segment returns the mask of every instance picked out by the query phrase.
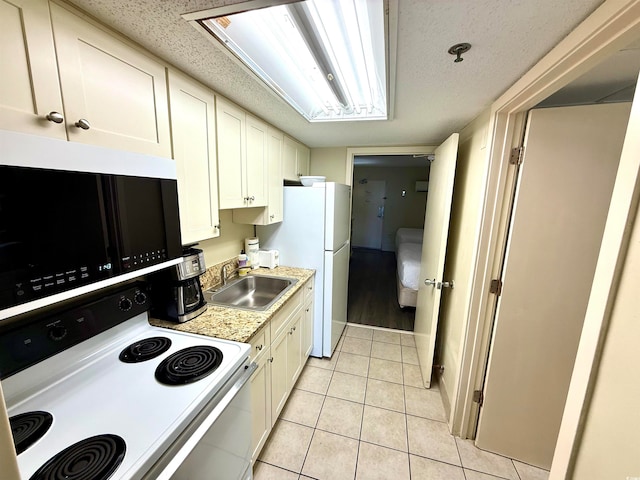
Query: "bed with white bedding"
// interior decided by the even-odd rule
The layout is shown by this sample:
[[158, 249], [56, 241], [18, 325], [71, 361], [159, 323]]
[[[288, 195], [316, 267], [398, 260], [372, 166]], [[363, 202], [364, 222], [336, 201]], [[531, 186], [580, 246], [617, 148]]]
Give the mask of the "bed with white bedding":
[[407, 228], [399, 228], [396, 234], [397, 279], [397, 286], [398, 300], [400, 307], [404, 307], [408, 306], [415, 307], [417, 302], [417, 293], [418, 289], [422, 248], [423, 229]]

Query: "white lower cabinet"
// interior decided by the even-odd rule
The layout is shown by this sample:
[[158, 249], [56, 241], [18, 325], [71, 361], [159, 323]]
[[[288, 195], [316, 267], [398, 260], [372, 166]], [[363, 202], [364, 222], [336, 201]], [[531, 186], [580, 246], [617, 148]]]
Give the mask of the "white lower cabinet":
[[271, 379], [270, 352], [268, 348], [266, 351], [254, 360], [257, 364], [257, 368], [250, 379], [251, 383], [252, 409], [252, 460], [255, 462], [260, 451], [264, 445], [272, 428], [271, 399]]
[[287, 359], [287, 379], [289, 383], [289, 387], [288, 390], [291, 391], [302, 370], [307, 357], [303, 358], [302, 343], [302, 325], [304, 314], [304, 310], [300, 309], [290, 323], [290, 328], [288, 332]]
[[271, 400], [272, 426], [276, 422], [278, 417], [284, 406], [289, 393], [289, 382], [287, 376], [287, 360], [289, 332], [285, 331], [280, 334], [273, 342], [271, 346], [271, 368], [272, 372], [271, 379]]
[[257, 459], [294, 386], [306, 362], [312, 338], [312, 331], [307, 327], [307, 322], [312, 319], [313, 311], [311, 307], [311, 318], [302, 303], [308, 298], [307, 289], [313, 290], [313, 277], [281, 309], [261, 331], [257, 333], [251, 341], [252, 347], [252, 361], [256, 362], [258, 367], [251, 377], [252, 387], [253, 429], [252, 440], [253, 462]]
[[305, 359], [309, 356], [313, 346], [313, 328], [314, 306], [314, 283], [312, 278], [304, 287], [304, 301], [302, 327], [302, 353]]

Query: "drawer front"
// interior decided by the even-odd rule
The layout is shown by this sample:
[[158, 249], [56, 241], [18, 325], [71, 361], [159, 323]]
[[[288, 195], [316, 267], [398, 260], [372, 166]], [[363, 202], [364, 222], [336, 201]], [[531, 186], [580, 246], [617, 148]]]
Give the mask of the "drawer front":
[[271, 338], [275, 339], [283, 330], [291, 316], [300, 308], [302, 307], [303, 297], [304, 299], [302, 288], [292, 296], [285, 304], [282, 308], [271, 320]]
[[309, 300], [313, 298], [314, 292], [314, 278], [312, 277], [304, 286], [304, 304], [306, 304]]
[[255, 359], [262, 355], [268, 350], [270, 343], [270, 329], [268, 325], [265, 325], [250, 341], [252, 348], [250, 353], [250, 357], [251, 361], [255, 361]]

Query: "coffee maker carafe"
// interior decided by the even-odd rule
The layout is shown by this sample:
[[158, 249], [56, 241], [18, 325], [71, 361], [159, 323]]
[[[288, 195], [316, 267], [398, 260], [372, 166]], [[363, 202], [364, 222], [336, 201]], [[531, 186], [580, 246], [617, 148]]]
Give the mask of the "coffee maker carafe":
[[188, 248], [183, 251], [182, 262], [155, 275], [152, 279], [151, 290], [152, 306], [151, 313], [154, 317], [182, 323], [195, 318], [206, 310], [207, 306], [202, 290], [199, 277], [206, 269], [202, 250], [194, 248]]

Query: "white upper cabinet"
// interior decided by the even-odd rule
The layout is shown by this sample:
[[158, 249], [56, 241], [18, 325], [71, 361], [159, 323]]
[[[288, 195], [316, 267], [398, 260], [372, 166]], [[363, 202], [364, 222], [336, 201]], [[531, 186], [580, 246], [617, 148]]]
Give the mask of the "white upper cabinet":
[[64, 114], [60, 90], [53, 38], [48, 5], [47, 1], [23, 0], [0, 0], [0, 55], [2, 67], [0, 78], [0, 129], [66, 139], [66, 132], [63, 124]]
[[249, 199], [249, 206], [254, 207], [267, 205], [268, 178], [269, 172], [268, 145], [268, 125], [264, 122], [256, 118], [251, 115], [247, 114], [246, 119], [246, 142], [247, 152], [246, 159], [247, 163], [246, 174], [246, 192]]
[[182, 244], [188, 244], [220, 236], [219, 224], [217, 166], [215, 136], [215, 98], [213, 92], [190, 78], [178, 72], [169, 70], [169, 83], [171, 126], [171, 132], [173, 144], [173, 157], [176, 161]]
[[165, 157], [171, 157], [171, 148], [165, 66], [99, 27], [84, 20], [59, 5], [51, 4], [51, 13], [65, 115], [68, 140]]
[[267, 177], [268, 173], [267, 142], [267, 124], [248, 114], [244, 110], [225, 100], [218, 97], [216, 101], [219, 186], [220, 209], [229, 209], [265, 206], [267, 202]]
[[216, 109], [216, 120], [218, 157], [219, 205], [221, 209], [246, 207], [245, 180], [246, 157], [245, 142], [245, 133], [246, 115], [243, 110], [217, 96]]
[[233, 219], [234, 223], [261, 225], [266, 225], [281, 222], [283, 218], [283, 176], [282, 171], [283, 149], [283, 141], [284, 137], [283, 133], [276, 129], [268, 126], [267, 135], [267, 148], [268, 170], [267, 181], [267, 197], [268, 199], [266, 207], [234, 209], [233, 214]]
[[284, 137], [283, 133], [273, 128], [269, 128], [268, 135], [269, 180], [268, 181], [268, 205], [266, 215], [265, 224], [281, 222], [283, 219], [283, 159]]
[[283, 175], [285, 180], [298, 181], [300, 176], [305, 176], [309, 174], [309, 168], [310, 152], [308, 148], [295, 140], [285, 136], [284, 139], [283, 164]]

